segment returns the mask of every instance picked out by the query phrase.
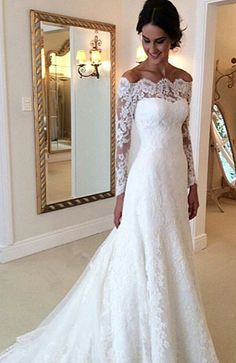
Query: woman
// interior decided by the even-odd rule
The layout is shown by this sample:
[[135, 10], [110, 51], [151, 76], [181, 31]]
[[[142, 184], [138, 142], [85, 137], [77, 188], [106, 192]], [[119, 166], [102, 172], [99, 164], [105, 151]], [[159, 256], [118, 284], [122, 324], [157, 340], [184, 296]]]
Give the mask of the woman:
[[[147, 0], [141, 12], [137, 27], [138, 33], [142, 32], [142, 42], [148, 58], [145, 62], [124, 74], [120, 82], [117, 109], [117, 148], [116, 159], [117, 181], [117, 199], [114, 215], [115, 227], [103, 243], [82, 276], [66, 297], [41, 325], [35, 330], [19, 338], [17, 343], [4, 352], [0, 358], [0, 363], [187, 363], [214, 363], [218, 362], [206, 322], [194, 271], [191, 236], [188, 220], [196, 216], [198, 205], [197, 188], [193, 165], [191, 144], [188, 128], [188, 115], [192, 80], [190, 75], [168, 63], [169, 50], [179, 46], [182, 34], [177, 10], [169, 0]], [[128, 153], [131, 143], [131, 127], [136, 126], [141, 142], [138, 152], [127, 177]], [[187, 197], [187, 186], [190, 192]]]

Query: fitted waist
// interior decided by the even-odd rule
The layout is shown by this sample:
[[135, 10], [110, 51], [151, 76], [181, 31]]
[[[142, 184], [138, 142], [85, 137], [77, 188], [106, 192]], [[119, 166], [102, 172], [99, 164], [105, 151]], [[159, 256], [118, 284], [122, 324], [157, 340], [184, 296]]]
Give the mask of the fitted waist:
[[179, 151], [183, 149], [183, 139], [181, 134], [181, 138], [175, 137], [176, 138], [171, 138], [168, 140], [165, 139], [164, 141], [159, 138], [159, 139], [154, 138], [154, 139], [146, 139], [141, 140], [140, 145], [140, 151], [145, 152], [158, 152], [163, 151], [168, 153], [169, 152], [175, 152]]

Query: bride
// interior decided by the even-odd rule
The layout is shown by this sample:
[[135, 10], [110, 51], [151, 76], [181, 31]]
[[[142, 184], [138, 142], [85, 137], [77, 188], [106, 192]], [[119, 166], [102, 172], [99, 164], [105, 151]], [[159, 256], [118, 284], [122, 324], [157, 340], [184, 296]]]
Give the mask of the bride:
[[[178, 12], [169, 0], [147, 0], [139, 16], [137, 30], [142, 36], [142, 42], [147, 58], [143, 63], [125, 73], [120, 80], [117, 105], [116, 162], [117, 197], [114, 215], [115, 226], [98, 250], [83, 274], [60, 304], [53, 311], [35, 330], [17, 338], [16, 342], [0, 355], [0, 363], [218, 363], [213, 343], [208, 329], [194, 267], [192, 245], [189, 220], [196, 216], [198, 205], [197, 186], [193, 163], [191, 142], [188, 125], [192, 78], [188, 73], [171, 65], [168, 61], [169, 50], [180, 46], [182, 34]], [[131, 129], [136, 128], [140, 141], [139, 149], [128, 173], [128, 158], [131, 145]]]

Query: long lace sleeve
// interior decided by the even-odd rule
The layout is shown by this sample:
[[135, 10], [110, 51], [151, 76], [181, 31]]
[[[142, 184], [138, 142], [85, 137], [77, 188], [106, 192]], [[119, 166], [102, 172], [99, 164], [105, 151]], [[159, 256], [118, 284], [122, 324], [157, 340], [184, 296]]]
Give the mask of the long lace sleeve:
[[[194, 167], [191, 138], [189, 128], [189, 113], [188, 116], [184, 122], [182, 126], [183, 142], [184, 151], [187, 159], [188, 167], [188, 187], [189, 187], [197, 182]], [[190, 83], [189, 88], [187, 94], [187, 99], [189, 106], [190, 104], [192, 88]]]
[[125, 190], [127, 180], [128, 168], [128, 159], [129, 151], [131, 143], [131, 132], [134, 115], [135, 105], [133, 94], [132, 92], [133, 88], [133, 84], [129, 82], [126, 78], [122, 77], [119, 84], [118, 91], [117, 105], [116, 118], [116, 194], [117, 196], [123, 193]]

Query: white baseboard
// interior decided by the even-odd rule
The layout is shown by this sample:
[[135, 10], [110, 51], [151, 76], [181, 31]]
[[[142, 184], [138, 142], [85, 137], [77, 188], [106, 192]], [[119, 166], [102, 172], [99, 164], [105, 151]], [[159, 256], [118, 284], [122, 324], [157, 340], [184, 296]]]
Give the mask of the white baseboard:
[[113, 228], [112, 216], [108, 216], [101, 218], [97, 219], [87, 222], [51, 232], [41, 235], [36, 236], [17, 242], [10, 246], [0, 249], [0, 262], [3, 263], [20, 258], [55, 247], [65, 244], [99, 233], [109, 230]]
[[[19, 241], [12, 245], [4, 248], [0, 248], [0, 262], [3, 263], [24, 257], [39, 252], [62, 245], [99, 233], [109, 230], [113, 228], [112, 216], [107, 216], [102, 218], [101, 218], [80, 224], [69, 227], [45, 234], [41, 235], [35, 236], [31, 238]], [[195, 253], [207, 247], [207, 234], [202, 234], [202, 235], [195, 237], [193, 241], [193, 246]]]
[[201, 235], [200, 235], [194, 238], [193, 243], [193, 248], [195, 252], [198, 252], [207, 247], [207, 234], [203, 234]]

